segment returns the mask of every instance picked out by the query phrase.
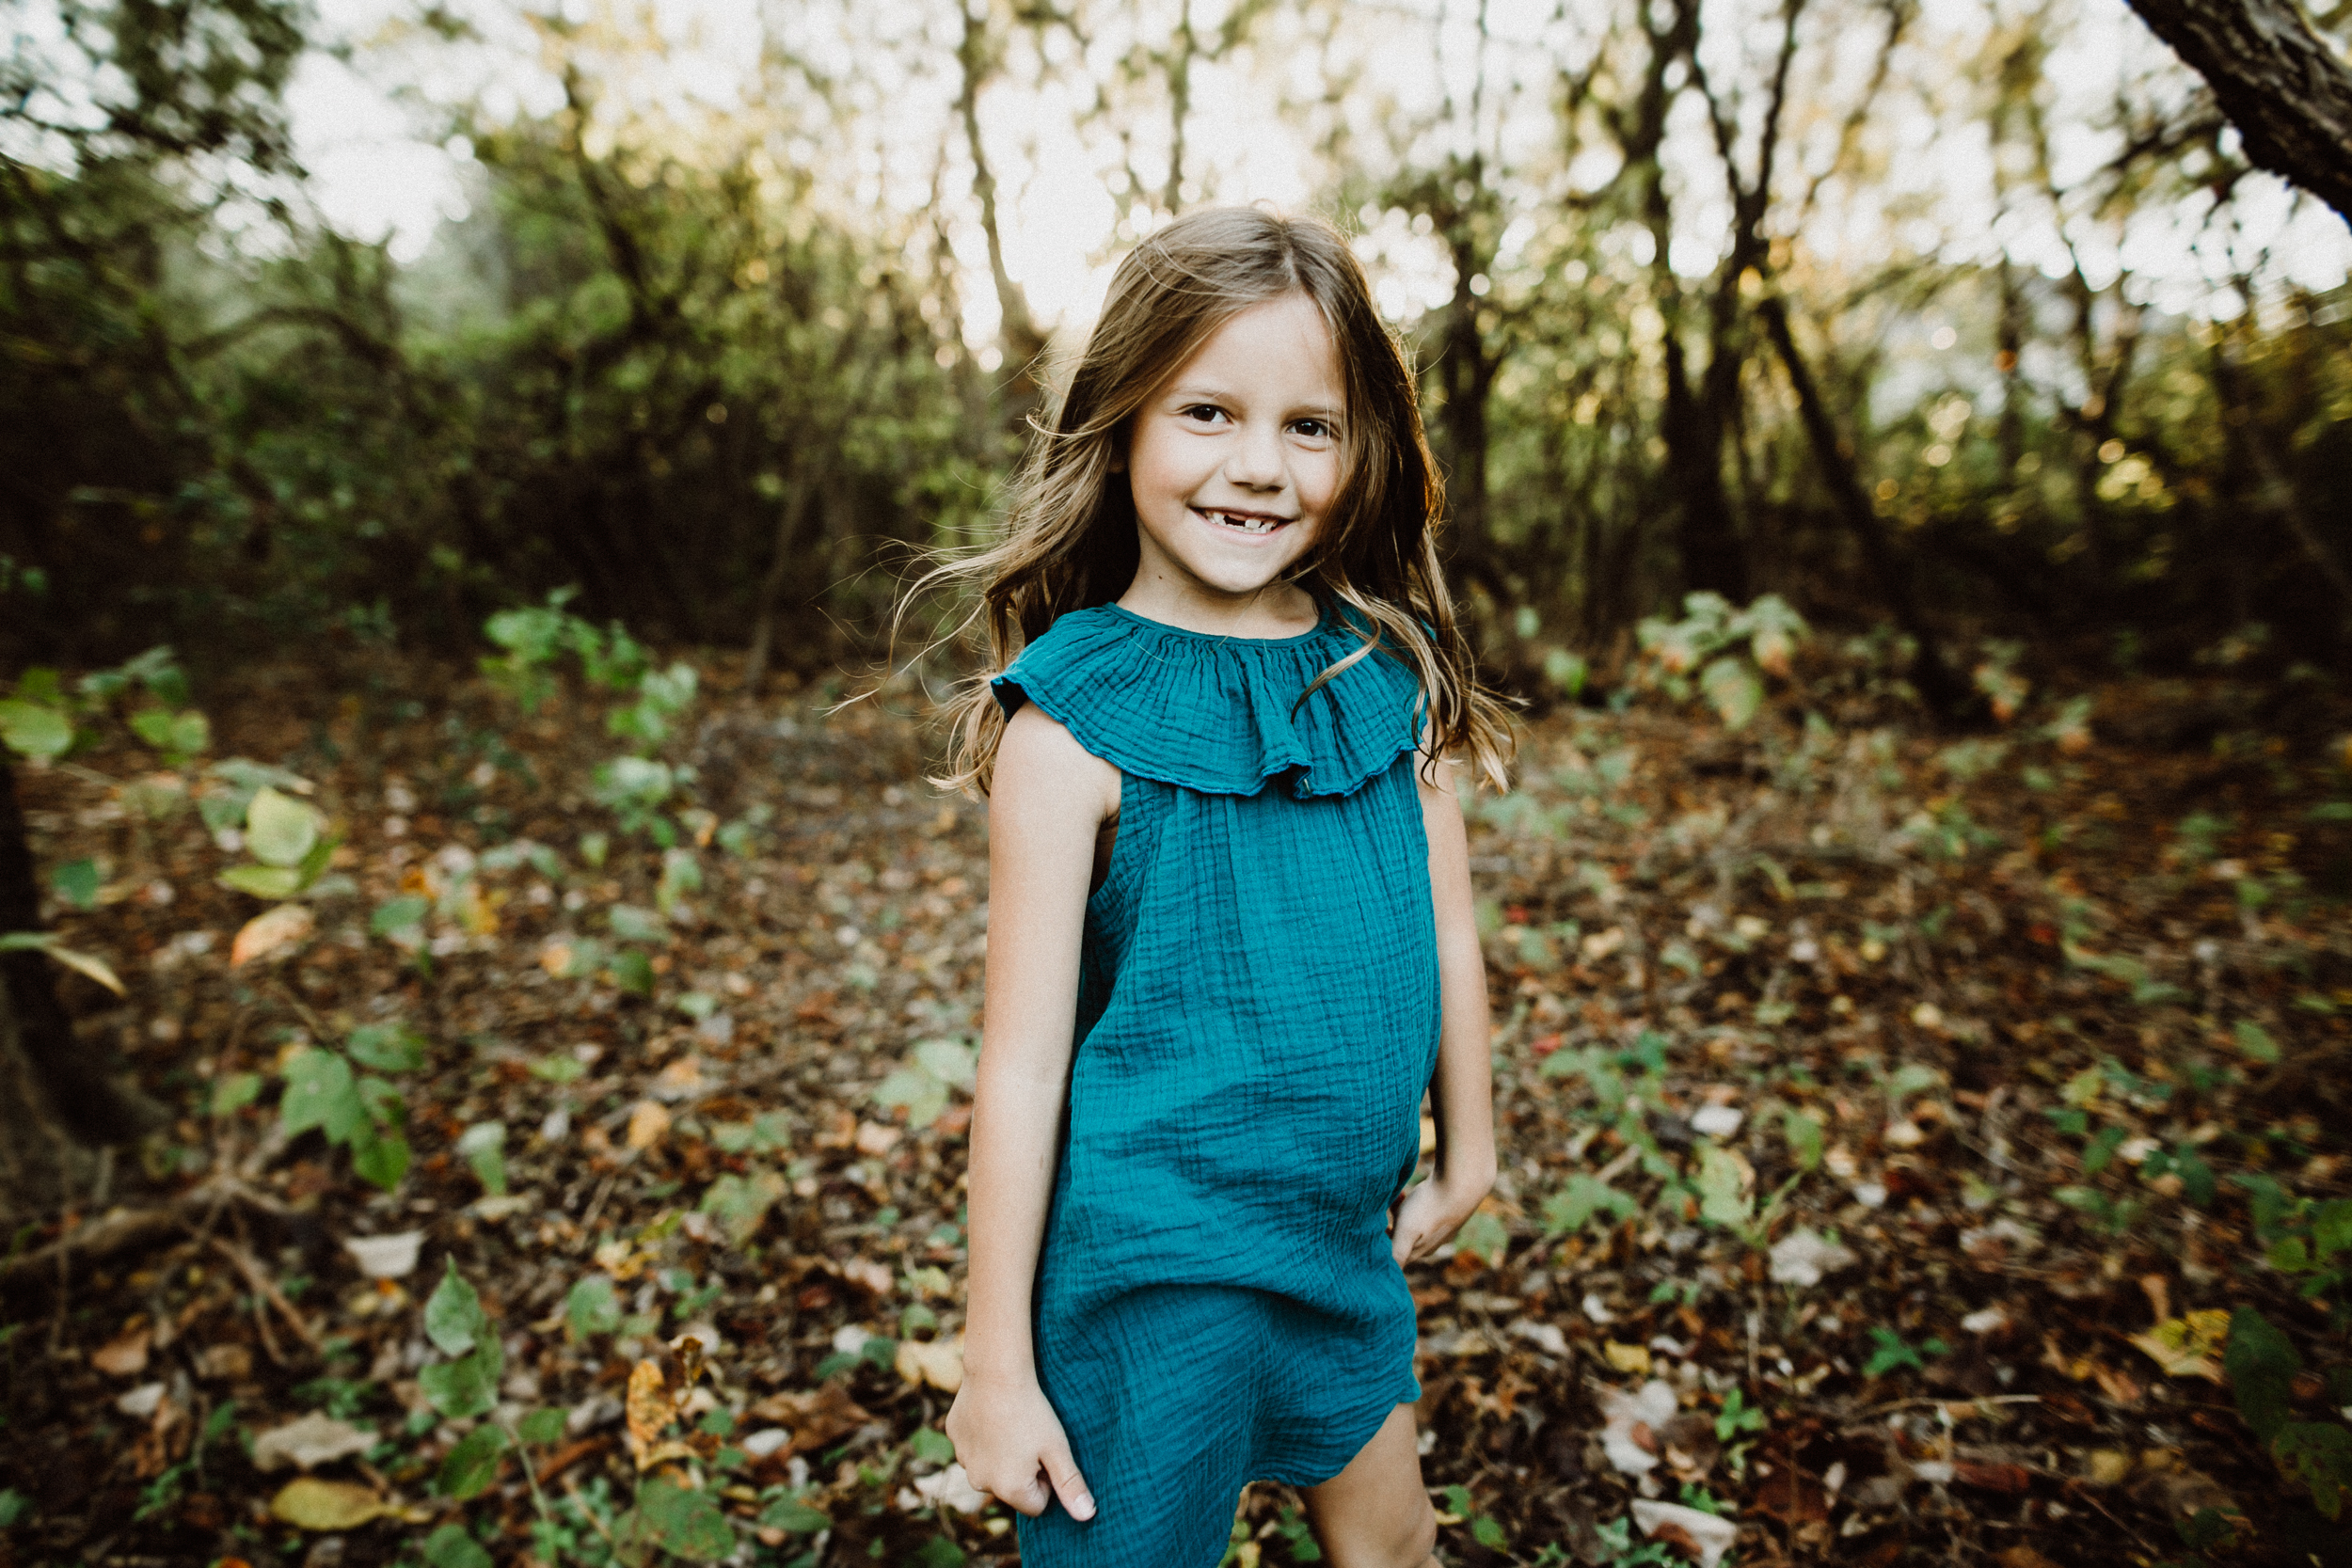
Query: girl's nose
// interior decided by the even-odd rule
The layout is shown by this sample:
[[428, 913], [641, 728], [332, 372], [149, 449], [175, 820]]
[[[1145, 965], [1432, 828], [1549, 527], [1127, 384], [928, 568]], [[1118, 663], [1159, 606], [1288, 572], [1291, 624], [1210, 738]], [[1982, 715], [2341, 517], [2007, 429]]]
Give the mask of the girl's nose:
[[1253, 488], [1278, 488], [1284, 481], [1285, 474], [1279, 431], [1253, 425], [1243, 428], [1228, 451], [1223, 472], [1230, 483]]

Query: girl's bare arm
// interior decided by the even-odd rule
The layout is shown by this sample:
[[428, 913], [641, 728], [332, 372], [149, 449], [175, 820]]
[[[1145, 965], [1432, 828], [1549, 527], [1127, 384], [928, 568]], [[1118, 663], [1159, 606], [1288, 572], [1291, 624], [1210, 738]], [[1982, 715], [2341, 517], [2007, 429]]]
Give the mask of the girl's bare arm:
[[1406, 1194], [1391, 1227], [1393, 1252], [1400, 1264], [1426, 1255], [1453, 1235], [1490, 1190], [1496, 1171], [1486, 972], [1475, 924], [1465, 826], [1458, 798], [1459, 773], [1453, 764], [1439, 761], [1420, 776], [1441, 988], [1441, 1036], [1438, 1069], [1432, 1085], [1438, 1129], [1436, 1164], [1432, 1179]]
[[1098, 828], [1118, 808], [1119, 770], [1082, 750], [1063, 726], [1030, 705], [1009, 720], [997, 754], [990, 800], [990, 909], [982, 1045], [969, 1143], [969, 1256], [964, 1380], [946, 1426], [973, 1483], [1026, 1514], [1040, 1513], [1053, 1494], [1075, 1518], [1090, 1518], [1095, 1507], [1038, 1381], [1031, 1330], [1032, 1285], [1047, 1214], [1072, 1053], [1084, 913]]

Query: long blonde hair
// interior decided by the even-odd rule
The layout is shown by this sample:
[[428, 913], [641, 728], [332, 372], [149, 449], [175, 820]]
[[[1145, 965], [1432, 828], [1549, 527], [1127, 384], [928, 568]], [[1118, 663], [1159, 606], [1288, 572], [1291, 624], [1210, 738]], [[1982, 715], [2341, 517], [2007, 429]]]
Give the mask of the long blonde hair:
[[962, 683], [946, 709], [956, 737], [942, 787], [986, 793], [1005, 720], [987, 682], [1062, 614], [1115, 601], [1130, 587], [1140, 562], [1132, 493], [1114, 469], [1135, 411], [1226, 323], [1251, 306], [1295, 293], [1316, 305], [1338, 349], [1343, 377], [1343, 482], [1314, 543], [1287, 576], [1315, 597], [1352, 606], [1371, 630], [1359, 648], [1318, 674], [1308, 692], [1386, 642], [1416, 671], [1426, 702], [1434, 756], [1465, 753], [1478, 778], [1506, 789], [1513, 741], [1503, 705], [1476, 684], [1473, 654], [1456, 620], [1432, 537], [1443, 508], [1442, 484], [1423, 434], [1413, 374], [1401, 345], [1377, 316], [1366, 276], [1340, 231], [1317, 217], [1283, 217], [1256, 207], [1198, 209], [1153, 232], [1119, 264], [1098, 321], [1056, 410], [1040, 424], [1009, 499], [1003, 538], [993, 546], [934, 568], [913, 585], [908, 600], [938, 582], [976, 584], [975, 616], [984, 619], [991, 655], [987, 670]]

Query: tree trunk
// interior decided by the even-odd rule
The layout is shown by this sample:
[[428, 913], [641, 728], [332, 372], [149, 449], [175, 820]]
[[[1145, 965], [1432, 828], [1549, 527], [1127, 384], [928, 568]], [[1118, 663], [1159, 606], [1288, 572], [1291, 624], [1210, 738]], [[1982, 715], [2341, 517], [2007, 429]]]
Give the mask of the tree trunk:
[[797, 468], [778, 515], [773, 555], [758, 590], [754, 634], [747, 656], [742, 689], [748, 699], [757, 700], [771, 655], [776, 610], [786, 581], [799, 555], [800, 533], [810, 490], [806, 473]]
[[2129, 0], [2143, 21], [2206, 81], [2223, 113], [2239, 133], [2249, 160], [2319, 197], [2352, 225], [2352, 71], [2315, 33], [2295, 0]]
[[1801, 419], [1831, 494], [1860, 546], [1883, 600], [1918, 648], [1912, 677], [1932, 710], [1947, 718], [1957, 717], [1970, 702], [1971, 692], [1944, 662], [1883, 525], [1864, 489], [1848, 447], [1839, 437], [1809, 367], [1796, 345], [1780, 295], [1768, 292], [1756, 309], [1797, 395]]
[[1042, 356], [1048, 341], [1031, 316], [1025, 291], [1009, 272], [1002, 245], [995, 180], [988, 162], [977, 109], [979, 93], [996, 65], [994, 47], [988, 34], [989, 8], [983, 3], [976, 16], [970, 0], [964, 0], [962, 31], [957, 51], [961, 85], [956, 104], [974, 170], [973, 188], [978, 202], [993, 287], [1000, 305], [999, 344], [1005, 360], [1002, 390], [1005, 429], [1020, 434], [1029, 415], [1043, 401]]
[[[16, 1044], [58, 1120], [78, 1141], [93, 1146], [124, 1142], [139, 1134], [142, 1119], [134, 1104], [108, 1080], [103, 1055], [81, 1045], [56, 994], [51, 959], [36, 950], [0, 954], [0, 1004], [13, 1022]], [[37, 878], [8, 754], [0, 749], [0, 932], [41, 931]]]

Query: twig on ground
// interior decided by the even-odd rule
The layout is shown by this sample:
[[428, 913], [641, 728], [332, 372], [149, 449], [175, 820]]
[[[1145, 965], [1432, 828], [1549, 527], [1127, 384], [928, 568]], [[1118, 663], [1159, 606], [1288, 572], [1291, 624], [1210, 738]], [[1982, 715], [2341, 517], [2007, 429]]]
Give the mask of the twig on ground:
[[61, 1297], [67, 1285], [68, 1262], [92, 1264], [157, 1244], [185, 1228], [202, 1242], [220, 1211], [231, 1205], [278, 1217], [285, 1212], [284, 1206], [232, 1178], [221, 1178], [199, 1184], [171, 1203], [135, 1210], [119, 1209], [80, 1226], [47, 1245], [0, 1264], [0, 1294], [54, 1275]]
[[[212, 1237], [209, 1244], [238, 1269], [257, 1296], [256, 1320], [267, 1344], [268, 1335], [265, 1314], [260, 1309], [262, 1303], [274, 1307], [311, 1351], [318, 1352], [321, 1342], [314, 1329], [294, 1308], [267, 1276], [257, 1260], [243, 1247], [221, 1237]], [[283, 1362], [273, 1351], [273, 1359]]]

